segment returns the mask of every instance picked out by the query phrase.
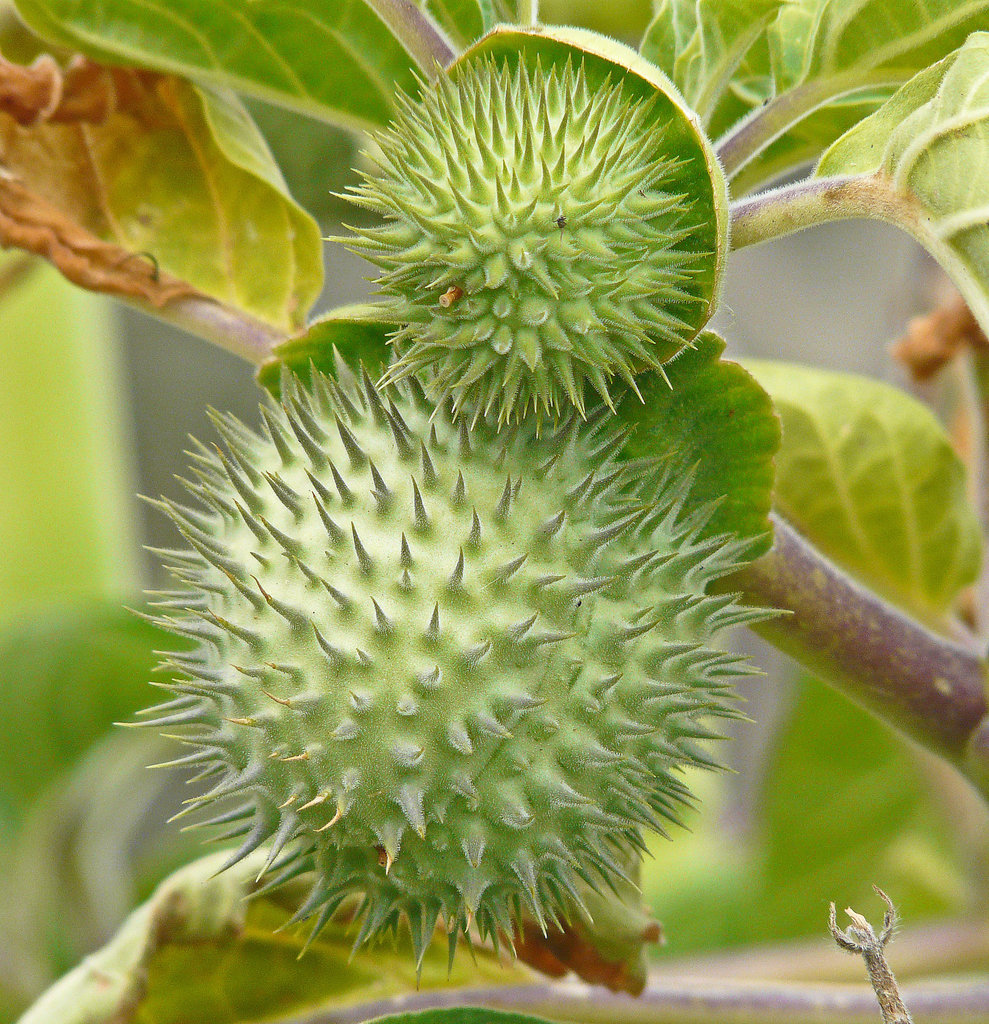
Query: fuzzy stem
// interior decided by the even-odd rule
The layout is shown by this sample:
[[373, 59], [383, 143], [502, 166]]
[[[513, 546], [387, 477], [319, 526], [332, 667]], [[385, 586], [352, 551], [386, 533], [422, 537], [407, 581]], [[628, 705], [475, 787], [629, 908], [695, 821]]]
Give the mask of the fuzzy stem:
[[[587, 1024], [707, 1024], [711, 1021], [729, 1021], [733, 1024], [876, 1024], [876, 997], [867, 985], [824, 985], [769, 982], [712, 981], [696, 977], [655, 979], [638, 998], [611, 994], [602, 988], [574, 983], [563, 986], [547, 982], [486, 988], [420, 992], [353, 1007], [319, 1012], [305, 1018], [305, 1024], [358, 1024], [385, 1014], [461, 1006], [480, 1006]], [[961, 1024], [989, 1017], [989, 982], [972, 980], [947, 987], [934, 984], [918, 985], [905, 991], [905, 995], [924, 1024]]]
[[760, 193], [732, 204], [731, 242], [733, 248], [738, 249], [772, 240], [820, 224], [843, 220], [866, 218], [890, 223], [917, 237], [921, 235], [919, 228], [924, 214], [905, 196], [894, 191], [881, 177], [869, 175], [860, 176], [809, 178], [790, 185]]
[[456, 53], [447, 38], [435, 22], [419, 7], [410, 0], [364, 0], [379, 17], [403, 46], [424, 73], [432, 78], [437, 67], [446, 67], [455, 59]]
[[259, 365], [269, 357], [273, 347], [288, 336], [286, 332], [254, 318], [242, 311], [205, 297], [191, 296], [172, 301], [160, 308], [139, 300], [125, 299], [134, 308], [198, 337], [211, 342], [254, 365]]
[[817, 675], [933, 751], [958, 765], [989, 795], [989, 707], [986, 694], [987, 670], [985, 662], [969, 649], [927, 629], [842, 572], [779, 517], [774, 515], [774, 545], [770, 552], [734, 577], [731, 585], [740, 584], [753, 600], [792, 612], [753, 628]]
[[717, 141], [717, 154], [730, 180], [791, 127], [831, 101], [871, 87], [900, 85], [901, 80], [884, 75], [864, 76], [851, 73], [824, 79], [813, 79], [784, 92], [750, 114]]
[[835, 903], [830, 904], [829, 928], [836, 943], [844, 951], [862, 956], [881, 1010], [883, 1024], [914, 1024], [885, 956], [885, 948], [893, 934], [897, 919], [895, 907], [887, 895], [875, 885], [875, 890], [888, 907], [881, 932], [877, 935], [871, 924], [861, 915], [848, 907], [846, 913], [852, 924], [842, 932], [837, 925]]

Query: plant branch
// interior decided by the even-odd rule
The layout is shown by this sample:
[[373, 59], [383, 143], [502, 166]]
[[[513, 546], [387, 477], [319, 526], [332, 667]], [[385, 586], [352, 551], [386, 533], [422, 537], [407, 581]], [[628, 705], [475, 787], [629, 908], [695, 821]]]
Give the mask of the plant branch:
[[819, 552], [775, 513], [773, 550], [732, 578], [732, 585], [740, 585], [753, 600], [793, 613], [752, 627], [814, 673], [930, 749], [955, 763], [989, 794], [989, 707], [986, 696], [987, 666], [972, 650], [931, 631], [853, 580]]
[[[653, 982], [686, 976], [739, 981], [771, 978], [777, 981], [817, 983], [853, 983], [861, 979], [861, 967], [846, 957], [835, 947], [825, 948], [819, 938], [807, 938], [771, 945], [762, 944], [733, 950], [696, 954], [662, 962], [653, 966], [650, 976]], [[962, 920], [952, 919], [928, 922], [903, 928], [896, 933], [898, 974], [904, 978], [931, 978], [941, 974], [978, 973], [989, 963], [989, 924], [973, 907], [973, 916]]]
[[887, 906], [882, 929], [878, 935], [868, 921], [849, 907], [845, 912], [852, 923], [844, 930], [839, 929], [836, 918], [836, 908], [834, 902], [830, 903], [829, 928], [836, 943], [843, 951], [862, 956], [881, 1009], [883, 1024], [914, 1024], [885, 956], [885, 948], [892, 936], [897, 922], [897, 915], [893, 903], [882, 890], [874, 886], [876, 892]]
[[787, 90], [755, 110], [717, 141], [717, 154], [727, 175], [731, 179], [790, 128], [827, 103], [862, 90], [886, 85], [892, 87], [901, 84], [901, 80], [891, 80], [888, 75], [875, 75], [871, 79], [856, 73], [823, 79], [814, 79]]
[[732, 247], [738, 249], [772, 240], [816, 225], [850, 219], [866, 218], [890, 223], [917, 237], [923, 213], [903, 195], [896, 192], [879, 176], [863, 175], [842, 177], [809, 178], [787, 186], [762, 192], [734, 203], [731, 208], [732, 220], [731, 237]]
[[158, 306], [134, 297], [123, 297], [126, 302], [134, 308], [198, 337], [211, 342], [254, 365], [259, 365], [271, 355], [271, 349], [288, 335], [272, 325], [256, 319], [242, 311], [200, 295], [186, 295]]
[[385, 24], [427, 76], [433, 77], [437, 65], [444, 68], [455, 59], [456, 53], [441, 29], [423, 10], [410, 0], [364, 0]]
[[[652, 981], [639, 998], [611, 994], [602, 988], [576, 983], [561, 984], [544, 983], [409, 993], [396, 998], [341, 1009], [321, 1011], [304, 1019], [304, 1024], [359, 1024], [386, 1014], [461, 1006], [478, 1006], [543, 1016], [551, 1019], [594, 1024], [705, 1024], [712, 1020], [729, 1021], [733, 1024], [876, 1024], [876, 996], [868, 985], [816, 985], [770, 982], [715, 981], [698, 977], [678, 977]], [[989, 981], [972, 981], [949, 986], [930, 984], [908, 987], [904, 993], [920, 1019], [929, 1024], [964, 1024], [989, 1017]]]

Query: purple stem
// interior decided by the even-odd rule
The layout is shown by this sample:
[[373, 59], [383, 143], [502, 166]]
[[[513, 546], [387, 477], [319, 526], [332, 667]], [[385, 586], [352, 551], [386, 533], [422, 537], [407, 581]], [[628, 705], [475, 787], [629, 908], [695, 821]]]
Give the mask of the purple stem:
[[778, 516], [774, 516], [774, 546], [769, 553], [732, 578], [755, 601], [793, 613], [756, 626], [757, 631], [823, 679], [915, 739], [959, 766], [987, 791], [989, 787], [989, 729], [986, 664], [977, 653], [926, 628], [842, 572]]
[[455, 59], [456, 53], [438, 27], [423, 10], [410, 0], [364, 0], [368, 5], [384, 22], [426, 75], [432, 76], [436, 65], [446, 67]]
[[[653, 981], [639, 997], [614, 995], [601, 988], [575, 983], [555, 984], [549, 982], [442, 991], [417, 992], [348, 1008], [322, 1011], [292, 1024], [360, 1024], [386, 1014], [465, 1006], [478, 1006], [588, 1024], [710, 1024], [713, 1020], [741, 1024], [876, 1024], [876, 996], [869, 986], [752, 982], [711, 981], [694, 976]], [[982, 980], [945, 985], [921, 984], [904, 989], [904, 997], [919, 1018], [930, 1024], [960, 1024], [989, 1019], [989, 982]]]

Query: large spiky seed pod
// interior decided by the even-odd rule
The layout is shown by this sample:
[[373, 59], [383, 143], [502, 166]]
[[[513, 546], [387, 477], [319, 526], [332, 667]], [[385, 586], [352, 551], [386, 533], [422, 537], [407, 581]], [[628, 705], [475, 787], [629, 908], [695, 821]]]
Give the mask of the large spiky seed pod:
[[385, 225], [358, 229], [351, 247], [379, 266], [385, 316], [403, 325], [393, 337], [400, 358], [390, 371], [394, 380], [413, 372], [435, 382], [434, 396], [452, 395], [458, 409], [465, 403], [504, 422], [528, 412], [540, 416], [576, 406], [583, 411], [587, 384], [610, 403], [609, 380], [617, 375], [634, 388], [634, 373], [660, 364], [694, 336], [706, 318], [708, 296], [694, 279], [714, 258], [683, 172], [684, 156], [671, 145], [670, 123], [658, 114], [659, 92], [646, 100], [625, 87], [619, 68], [601, 84], [591, 85], [579, 62], [530, 69], [521, 59], [513, 70], [487, 56], [475, 59], [423, 89], [419, 100], [404, 99], [397, 120], [378, 137], [377, 170], [351, 191], [353, 201], [384, 216]]
[[684, 511], [689, 481], [654, 464], [616, 462], [622, 439], [602, 414], [583, 424], [573, 412], [562, 426], [537, 435], [531, 422], [500, 434], [485, 420], [471, 429], [430, 405], [414, 381], [380, 392], [366, 376], [360, 388], [340, 367], [341, 383], [316, 375], [314, 393], [289, 387], [284, 406], [265, 406], [263, 437], [229, 417], [216, 418], [228, 451], [200, 448], [192, 492], [204, 505], [199, 511], [161, 502], [191, 547], [165, 557], [184, 588], [166, 597], [161, 625], [199, 645], [168, 662], [180, 675], [174, 699], [151, 712], [149, 724], [182, 730], [192, 752], [173, 763], [200, 766], [215, 784], [193, 807], [236, 798], [210, 820], [245, 838], [231, 863], [268, 841], [276, 879], [315, 869], [315, 886], [297, 917], [317, 916], [316, 931], [345, 898], [361, 893], [359, 942], [408, 921], [419, 961], [440, 917], [446, 922], [452, 948], [473, 919], [485, 937], [508, 933], [521, 913], [554, 922], [582, 909], [581, 886], [606, 889], [643, 847], [639, 829], [661, 829], [687, 795], [678, 771], [686, 765], [711, 763], [696, 742], [714, 735], [707, 719], [731, 714], [726, 683], [744, 665], [709, 643], [716, 631], [759, 614], [705, 590], [744, 556], [744, 543], [697, 538], [710, 510]]

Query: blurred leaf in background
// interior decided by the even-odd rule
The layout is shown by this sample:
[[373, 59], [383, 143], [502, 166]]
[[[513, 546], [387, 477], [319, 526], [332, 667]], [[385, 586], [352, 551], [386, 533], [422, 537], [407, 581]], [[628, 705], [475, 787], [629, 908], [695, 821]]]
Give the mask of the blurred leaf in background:
[[136, 584], [135, 540], [131, 524], [132, 494], [129, 483], [130, 459], [125, 441], [115, 319], [105, 300], [67, 285], [49, 266], [23, 254], [7, 252], [0, 255], [0, 521], [0, 624], [51, 601], [132, 592]]
[[0, 716], [0, 984], [11, 1001], [26, 1002], [112, 933], [133, 904], [168, 871], [198, 851], [198, 839], [163, 823], [179, 806], [181, 779], [172, 773], [146, 771], [146, 765], [175, 755], [173, 746], [144, 731], [130, 733], [113, 727], [114, 720], [127, 720], [150, 700], [149, 680], [158, 657], [152, 651], [169, 643], [161, 632], [114, 603], [96, 603], [32, 614], [0, 632], [0, 690], [11, 713]]
[[690, 823], [694, 832], [671, 843], [653, 843], [655, 858], [644, 863], [643, 886], [649, 907], [665, 926], [668, 953], [675, 955], [821, 935], [831, 899], [846, 905], [869, 905], [873, 883], [888, 891], [911, 926], [940, 916], [985, 914], [989, 892], [989, 872], [984, 858], [972, 856], [959, 840], [956, 817], [976, 816], [969, 841], [983, 847], [989, 837], [989, 818], [983, 805], [973, 799], [965, 783], [948, 768], [935, 768], [931, 759], [830, 688], [810, 677], [802, 679], [792, 712], [775, 739], [769, 765], [740, 767], [744, 772], [761, 771], [763, 781], [754, 816], [741, 834], [729, 829], [731, 788], [711, 779], [701, 793], [704, 813]]

